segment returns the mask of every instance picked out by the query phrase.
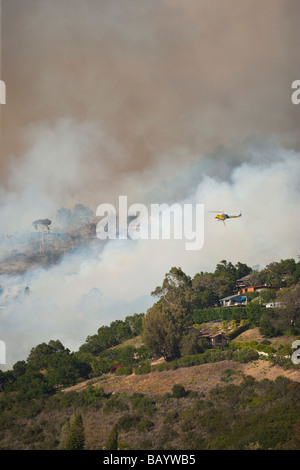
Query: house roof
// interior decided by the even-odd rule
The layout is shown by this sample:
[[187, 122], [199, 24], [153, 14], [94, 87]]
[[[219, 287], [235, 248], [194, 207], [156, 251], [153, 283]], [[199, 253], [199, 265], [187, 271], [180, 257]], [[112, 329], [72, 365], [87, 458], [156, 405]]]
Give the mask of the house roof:
[[250, 278], [250, 274], [247, 275], [241, 278], [236, 280], [236, 282], [241, 281], [242, 281], [246, 280]]
[[241, 289], [250, 288], [256, 289], [258, 288], [275, 289], [280, 289], [280, 286], [274, 286], [270, 285], [264, 284], [263, 285], [247, 286], [246, 286]]
[[214, 338], [220, 336], [222, 336], [226, 338], [226, 336], [224, 332], [221, 332], [213, 334], [202, 332], [201, 331], [196, 329], [194, 326], [189, 326], [191, 327], [187, 327], [188, 330], [196, 332], [200, 337], [205, 338]]
[[230, 296], [220, 299], [220, 301], [232, 300], [233, 299], [240, 301], [240, 300], [244, 300], [247, 298], [243, 295], [244, 296], [238, 294]]

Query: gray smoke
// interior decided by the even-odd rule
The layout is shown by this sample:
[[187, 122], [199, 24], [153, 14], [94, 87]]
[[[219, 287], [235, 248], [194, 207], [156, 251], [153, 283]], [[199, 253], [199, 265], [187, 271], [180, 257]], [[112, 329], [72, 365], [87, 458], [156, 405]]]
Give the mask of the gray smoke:
[[[17, 276], [1, 276], [0, 284], [11, 300], [5, 309], [0, 309], [0, 338], [7, 343], [7, 360], [10, 365], [17, 360], [26, 358], [30, 348], [43, 341], [59, 339], [73, 351], [102, 325], [136, 312], [146, 311], [152, 300], [149, 295], [172, 266], [179, 266], [191, 276], [199, 271], [212, 270], [221, 259], [262, 265], [299, 254], [299, 108], [291, 103], [291, 84], [299, 75], [299, 2], [292, 0], [246, 0], [242, 2], [217, 0], [113, 0], [109, 2], [86, 0], [3, 0], [2, 5], [2, 62], [1, 77], [7, 86], [7, 105], [1, 106], [0, 193], [0, 216], [3, 241], [0, 245], [1, 262], [14, 248], [14, 240], [6, 236], [30, 236], [33, 221], [50, 218], [52, 232], [58, 232], [60, 227], [55, 218], [58, 208], [72, 208], [79, 203], [89, 207], [93, 213], [101, 202], [117, 205], [119, 195], [128, 195], [128, 203], [205, 203], [205, 247], [199, 252], [186, 252], [183, 240], [114, 241], [91, 249], [82, 248], [68, 253], [55, 265], [37, 268]], [[229, 221], [225, 227], [214, 219], [211, 210], [242, 211], [242, 218]], [[23, 297], [24, 289], [29, 286], [31, 294]]]

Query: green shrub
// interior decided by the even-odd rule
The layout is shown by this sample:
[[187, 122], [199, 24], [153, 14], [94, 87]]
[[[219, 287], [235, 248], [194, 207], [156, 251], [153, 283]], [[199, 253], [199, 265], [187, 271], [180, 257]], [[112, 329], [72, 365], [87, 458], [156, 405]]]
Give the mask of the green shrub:
[[230, 350], [226, 350], [222, 352], [223, 360], [231, 360], [233, 356], [233, 351]]
[[154, 427], [154, 422], [148, 419], [144, 419], [140, 421], [137, 426], [137, 432], [139, 433], [143, 433], [150, 430]]
[[177, 370], [175, 369], [179, 368], [179, 360], [176, 360], [169, 362], [168, 367], [169, 370]]
[[143, 395], [144, 394], [138, 393], [134, 393], [131, 397], [131, 401], [135, 412], [140, 416], [151, 415], [153, 415], [156, 411], [155, 401], [151, 398]]
[[234, 330], [228, 333], [227, 332], [227, 337], [232, 340], [237, 337], [242, 333], [248, 329], [249, 329], [249, 324], [250, 323], [246, 322], [244, 323]]
[[256, 349], [258, 351], [264, 352], [271, 355], [272, 354], [275, 352], [275, 348], [272, 347], [268, 345], [263, 344], [259, 344], [253, 349]]
[[167, 370], [168, 366], [167, 363], [160, 363], [162, 364], [158, 364], [154, 366], [152, 366], [152, 370], [156, 370], [160, 372], [165, 371], [163, 370]]
[[239, 342], [235, 341], [237, 342], [230, 342], [229, 345], [230, 348], [236, 350], [244, 348], [250, 348], [255, 350], [258, 351], [264, 352], [268, 354], [272, 354], [276, 351], [275, 350], [272, 346], [255, 341], [245, 342]]
[[203, 354], [204, 357], [206, 362], [210, 363], [211, 362], [215, 362], [222, 361], [223, 359], [223, 357], [222, 350], [218, 349], [208, 349], [210, 350], [206, 350]]
[[181, 398], [186, 396], [186, 392], [184, 386], [183, 386], [180, 384], [174, 384], [172, 388], [172, 396], [175, 398]]
[[107, 413], [109, 413], [117, 411], [125, 411], [129, 410], [128, 404], [127, 404], [121, 396], [115, 395], [108, 399], [104, 406], [104, 411]]
[[258, 352], [254, 350], [252, 348], [244, 347], [246, 348], [239, 349], [233, 352], [233, 360], [242, 363], [246, 363], [255, 360], [257, 360], [259, 356]]
[[131, 375], [133, 370], [132, 367], [126, 366], [122, 367], [120, 367], [116, 369], [115, 375], [118, 376]]
[[181, 357], [177, 362], [177, 366], [180, 367], [189, 367], [197, 365], [203, 364], [206, 362], [205, 357], [203, 353], [199, 354], [191, 355], [189, 355]]
[[147, 374], [151, 372], [151, 368], [150, 364], [146, 363], [136, 368], [135, 369], [134, 371], [136, 375], [140, 375]]
[[167, 413], [165, 418], [164, 423], [169, 424], [173, 424], [179, 420], [179, 415], [178, 411], [174, 410]]
[[237, 374], [237, 372], [231, 369], [226, 369], [224, 372], [223, 376], [221, 378], [222, 381], [225, 382], [229, 382], [235, 378]]
[[137, 426], [138, 422], [139, 424], [140, 419], [137, 415], [125, 414], [119, 419], [118, 424], [118, 428], [119, 430], [123, 430], [126, 432], [130, 430], [133, 427]]

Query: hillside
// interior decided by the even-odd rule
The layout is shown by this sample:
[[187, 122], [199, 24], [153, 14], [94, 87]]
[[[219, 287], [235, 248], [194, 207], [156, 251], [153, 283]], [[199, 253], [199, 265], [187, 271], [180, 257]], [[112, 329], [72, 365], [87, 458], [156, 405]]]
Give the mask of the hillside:
[[[300, 339], [300, 263], [293, 260], [283, 260], [279, 263], [271, 263], [264, 271], [254, 272], [241, 262], [234, 265], [223, 260], [218, 264], [214, 273], [198, 273], [192, 278], [174, 266], [165, 276], [164, 282], [151, 293], [158, 300], [144, 313], [136, 313], [102, 326], [79, 347], [78, 351], [72, 352], [57, 339], [33, 347], [26, 360], [18, 361], [11, 370], [0, 372], [0, 449], [29, 449], [40, 450], [73, 449], [75, 444], [70, 444], [74, 423], [78, 425], [82, 449], [112, 449], [117, 445], [119, 449], [185, 449], [198, 450], [239, 449], [295, 449], [300, 445], [300, 365], [291, 360], [293, 342]], [[233, 299], [232, 293], [241, 287], [240, 275], [247, 274], [249, 294], [244, 305], [221, 307], [218, 299], [225, 296]], [[276, 303], [276, 308], [267, 308], [266, 301]], [[10, 270], [17, 269], [12, 259]]]
[[300, 382], [300, 371], [290, 370], [286, 370], [279, 366], [275, 365], [263, 360], [257, 360], [247, 364], [242, 364], [229, 360], [225, 360], [220, 362], [214, 363], [202, 364], [198, 366], [182, 367], [175, 370], [157, 371], [150, 372], [149, 374], [137, 375], [133, 374], [126, 376], [117, 376], [113, 374], [106, 374], [101, 377], [91, 381], [85, 381], [73, 386], [64, 389], [63, 392], [77, 391], [81, 391], [91, 384], [95, 387], [103, 387], [105, 393], [124, 393], [128, 394], [141, 393], [148, 395], [161, 395], [172, 392], [172, 388], [175, 383], [179, 383], [185, 387], [186, 391], [193, 392], [205, 393], [217, 386], [224, 384], [223, 379], [224, 375], [227, 370], [233, 371], [233, 378], [231, 383], [240, 383], [244, 376], [248, 375], [259, 381], [266, 379], [273, 381], [278, 377], [285, 377], [293, 381]]
[[[264, 449], [298, 449], [297, 437], [300, 427], [300, 376], [299, 371], [287, 371], [262, 360], [242, 364], [229, 360], [189, 367], [182, 367], [175, 370], [155, 371], [139, 376], [134, 374], [124, 377], [108, 374], [94, 380], [92, 387], [86, 382], [69, 387], [45, 400], [26, 402], [26, 408], [13, 397], [0, 397], [0, 403], [10, 405], [0, 417], [0, 448], [14, 450], [22, 449], [29, 450], [58, 449], [62, 448], [67, 430], [76, 413], [82, 417], [86, 450], [114, 449], [106, 446], [108, 437], [117, 425], [118, 447], [125, 450], [213, 450], [232, 449], [241, 450]], [[175, 386], [180, 391], [175, 394]]]
[[[259, 381], [265, 379], [274, 381], [278, 377], [285, 377], [293, 381], [300, 382], [300, 370], [290, 370], [262, 359], [259, 359], [246, 364], [242, 364], [231, 360], [225, 360], [220, 362], [203, 364], [197, 366], [185, 367], [180, 367], [174, 370], [164, 370], [160, 371], [154, 370], [146, 374], [138, 375], [134, 373], [125, 376], [108, 373], [94, 379], [79, 382], [78, 384], [62, 389], [63, 392], [76, 391], [81, 391], [85, 389], [90, 385], [96, 387], [103, 387], [105, 393], [127, 393], [162, 394], [171, 392], [174, 383], [179, 383], [183, 385], [187, 391], [206, 392], [214, 387], [223, 383], [223, 376], [226, 370], [230, 370], [234, 371], [234, 379], [235, 383], [240, 383], [243, 376], [248, 375]], [[241, 333], [233, 342], [246, 342], [255, 341], [260, 344], [264, 339], [257, 326]], [[120, 349], [128, 347], [138, 348], [144, 345], [141, 335], [130, 339], [110, 349]], [[270, 343], [277, 348], [281, 345], [291, 345], [295, 337], [287, 336], [280, 336], [278, 337], [270, 338]], [[159, 364], [164, 364], [166, 360], [163, 357], [151, 362], [151, 366], [155, 366]], [[219, 324], [214, 322], [213, 325]]]

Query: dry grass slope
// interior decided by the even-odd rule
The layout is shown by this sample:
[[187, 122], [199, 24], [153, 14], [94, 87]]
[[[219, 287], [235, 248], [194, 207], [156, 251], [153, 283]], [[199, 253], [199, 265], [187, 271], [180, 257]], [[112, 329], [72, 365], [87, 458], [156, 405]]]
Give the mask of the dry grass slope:
[[[274, 380], [279, 376], [285, 376], [291, 380], [300, 382], [300, 371], [295, 371], [287, 370], [263, 360], [259, 360], [245, 364], [241, 364], [230, 360], [226, 360], [221, 362], [204, 364], [185, 368], [179, 368], [175, 370], [168, 370], [160, 372], [156, 371], [143, 375], [116, 376], [112, 374], [105, 374], [94, 381], [93, 386], [98, 387], [102, 387], [106, 393], [133, 393], [137, 392], [152, 395], [171, 392], [174, 384], [179, 383], [183, 385], [187, 391], [195, 391], [205, 393], [219, 384], [223, 384], [222, 379], [226, 370], [230, 369], [236, 372], [236, 377], [235, 382], [238, 383], [242, 380], [242, 375], [249, 375], [259, 381], [265, 378], [270, 380]], [[87, 387], [92, 381], [86, 381], [66, 389], [63, 391], [80, 391]]]

